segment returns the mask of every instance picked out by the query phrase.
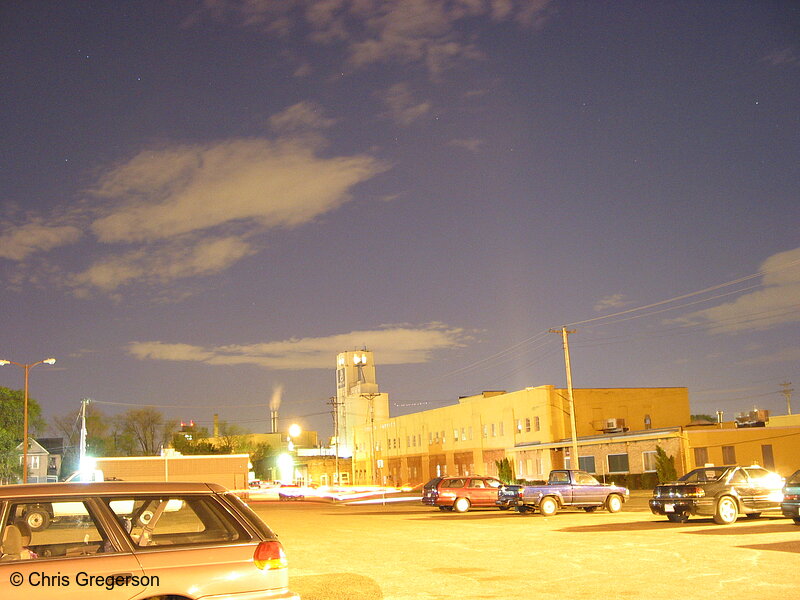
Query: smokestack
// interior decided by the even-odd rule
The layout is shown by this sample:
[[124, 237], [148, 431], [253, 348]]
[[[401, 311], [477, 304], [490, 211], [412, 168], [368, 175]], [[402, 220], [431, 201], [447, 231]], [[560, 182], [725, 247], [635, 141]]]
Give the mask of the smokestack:
[[278, 433], [278, 410], [281, 404], [283, 387], [282, 385], [276, 385], [273, 389], [272, 396], [270, 402], [270, 411], [271, 433]]

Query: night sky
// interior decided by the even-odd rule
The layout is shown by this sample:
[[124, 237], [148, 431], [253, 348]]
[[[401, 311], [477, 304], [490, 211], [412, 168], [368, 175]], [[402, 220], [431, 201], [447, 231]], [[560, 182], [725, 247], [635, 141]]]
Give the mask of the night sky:
[[[296, 421], [330, 435], [327, 399], [335, 393], [335, 356], [340, 351], [365, 347], [375, 352], [380, 390], [389, 393], [393, 415], [440, 406], [483, 390], [566, 384], [560, 336], [547, 330], [569, 325], [574, 387], [688, 386], [693, 413], [725, 412], [727, 418], [756, 406], [785, 414], [781, 382], [800, 382], [800, 7], [796, 2], [566, 2], [494, 0], [140, 1], [27, 2], [0, 3], [0, 140], [0, 272], [3, 279], [0, 358], [29, 364], [54, 355], [59, 362], [31, 370], [30, 391], [50, 417], [78, 411], [80, 398], [90, 397], [109, 415], [142, 405], [157, 406], [170, 418], [210, 423], [213, 413], [254, 433], [269, 428], [268, 402], [282, 389], [281, 426]], [[0, 386], [22, 389], [24, 371], [12, 365], [0, 367]]]

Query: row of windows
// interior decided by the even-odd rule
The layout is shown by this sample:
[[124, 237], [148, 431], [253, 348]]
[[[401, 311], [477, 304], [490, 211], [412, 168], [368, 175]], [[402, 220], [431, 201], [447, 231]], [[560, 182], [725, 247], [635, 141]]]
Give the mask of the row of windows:
[[[765, 444], [761, 446], [762, 456], [762, 462], [764, 467], [770, 470], [774, 470], [774, 461], [773, 448], [771, 444]], [[737, 465], [736, 452], [735, 446], [721, 446], [722, 456], [723, 465]], [[699, 467], [710, 463], [709, 456], [707, 447], [697, 447], [693, 449], [695, 465]]]
[[[518, 419], [516, 423], [517, 433], [540, 431], [540, 418], [536, 416], [532, 418]], [[503, 421], [499, 423], [484, 424], [482, 428], [482, 437], [485, 439], [505, 436], [505, 425]], [[452, 442], [473, 440], [473, 428], [469, 427], [453, 428]], [[437, 431], [429, 433], [428, 445], [447, 443], [446, 431]], [[406, 442], [406, 448], [422, 447], [422, 434], [407, 435]], [[387, 449], [401, 449], [401, 438], [387, 438], [386, 443]], [[380, 442], [376, 442], [376, 450], [380, 451]]]

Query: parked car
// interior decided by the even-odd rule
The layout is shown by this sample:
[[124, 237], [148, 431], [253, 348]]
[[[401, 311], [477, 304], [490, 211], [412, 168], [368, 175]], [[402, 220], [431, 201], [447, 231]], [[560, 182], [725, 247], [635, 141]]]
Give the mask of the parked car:
[[792, 518], [796, 525], [800, 525], [800, 470], [796, 470], [787, 480], [783, 492], [783, 500], [781, 504], [781, 508], [783, 515]]
[[779, 510], [783, 496], [782, 487], [784, 482], [782, 476], [758, 466], [743, 467], [739, 466], [713, 466], [694, 469], [676, 481], [657, 485], [649, 502], [651, 513], [659, 515], [666, 515], [671, 522], [686, 522], [691, 515], [711, 516], [717, 524], [730, 524], [735, 522], [740, 514], [745, 514], [749, 518], [757, 518], [762, 512], [770, 510]]
[[505, 503], [516, 508], [517, 512], [523, 513], [537, 511], [546, 516], [554, 516], [561, 508], [568, 507], [580, 508], [588, 512], [592, 512], [602, 507], [613, 513], [619, 512], [623, 504], [629, 497], [629, 490], [625, 487], [601, 483], [589, 473], [579, 470], [560, 469], [551, 471], [547, 482], [543, 485], [505, 486], [499, 491], [497, 503]]
[[424, 486], [422, 502], [427, 505], [436, 506], [443, 511], [453, 511], [461, 513], [468, 511], [471, 507], [495, 507], [499, 488], [502, 484], [499, 479], [492, 477], [476, 476], [443, 477], [437, 484], [432, 484], [433, 480]]
[[[98, 482], [0, 486], [0, 581], [15, 586], [11, 596], [30, 600], [49, 599], [55, 594], [62, 600], [76, 600], [180, 597], [189, 600], [212, 596], [217, 600], [250, 600], [257, 597], [285, 600], [300, 600], [288, 587], [288, 565], [282, 545], [266, 524], [238, 497], [216, 484], [194, 483]], [[52, 526], [30, 531], [27, 514], [50, 506], [59, 519]]]

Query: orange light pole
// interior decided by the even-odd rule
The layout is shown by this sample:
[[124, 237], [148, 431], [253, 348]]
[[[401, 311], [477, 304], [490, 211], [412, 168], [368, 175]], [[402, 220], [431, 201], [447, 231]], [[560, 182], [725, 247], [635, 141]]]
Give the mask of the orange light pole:
[[23, 429], [23, 483], [27, 483], [28, 473], [28, 466], [27, 462], [28, 452], [28, 398], [29, 376], [29, 371], [33, 368], [41, 364], [48, 364], [52, 365], [56, 362], [56, 358], [49, 358], [30, 364], [25, 364], [3, 359], [0, 362], [0, 366], [12, 364], [23, 368], [25, 373], [24, 386]]

